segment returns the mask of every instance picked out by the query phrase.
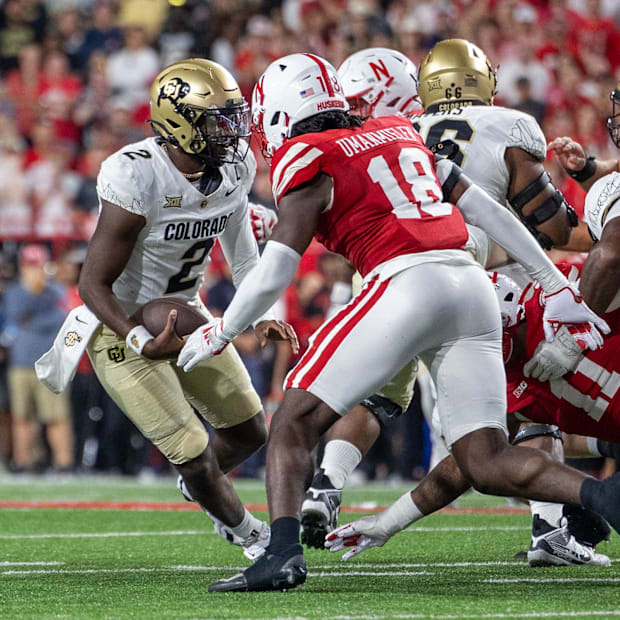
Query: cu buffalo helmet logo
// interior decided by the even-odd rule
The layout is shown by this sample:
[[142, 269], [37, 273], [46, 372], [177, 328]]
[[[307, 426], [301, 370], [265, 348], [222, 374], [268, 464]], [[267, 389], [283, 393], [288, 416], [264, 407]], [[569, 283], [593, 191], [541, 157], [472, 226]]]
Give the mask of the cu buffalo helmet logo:
[[175, 77], [167, 81], [160, 89], [157, 104], [159, 105], [162, 99], [168, 99], [175, 104], [181, 99], [188, 95], [191, 89], [190, 84], [177, 77]]
[[67, 347], [71, 347], [78, 343], [82, 341], [82, 337], [76, 332], [75, 331], [71, 331], [66, 334], [66, 335], [64, 339], [64, 342]]

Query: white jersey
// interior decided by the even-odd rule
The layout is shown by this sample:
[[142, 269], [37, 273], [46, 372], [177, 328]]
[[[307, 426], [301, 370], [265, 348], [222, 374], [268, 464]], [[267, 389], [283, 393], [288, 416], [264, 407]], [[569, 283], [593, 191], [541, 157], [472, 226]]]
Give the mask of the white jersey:
[[248, 193], [255, 177], [256, 163], [251, 150], [242, 163], [222, 165], [219, 169], [222, 179], [216, 190], [207, 195], [202, 194], [173, 164], [156, 138], [149, 138], [120, 149], [103, 162], [97, 181], [97, 191], [99, 198], [144, 217], [146, 221], [127, 264], [113, 286], [113, 292], [127, 313], [131, 314], [148, 301], [165, 296], [172, 296], [191, 301], [195, 299], [203, 282], [206, 261], [215, 240], [219, 239], [226, 259], [232, 269], [233, 281], [236, 286], [259, 259], [257, 244], [252, 233], [248, 210]]
[[459, 152], [454, 160], [471, 180], [481, 187], [501, 204], [506, 204], [510, 178], [504, 157], [506, 149], [510, 147], [518, 147], [529, 153], [543, 163], [546, 156], [546, 141], [541, 129], [533, 117], [522, 112], [498, 106], [477, 105], [461, 107], [443, 112], [426, 113], [411, 119], [429, 148], [449, 138], [459, 146]]
[[[501, 204], [510, 208], [507, 198], [510, 181], [509, 171], [504, 158], [506, 149], [510, 147], [519, 147], [543, 163], [546, 157], [546, 140], [541, 128], [532, 116], [522, 112], [498, 106], [475, 105], [455, 108], [447, 111], [432, 112], [412, 117], [413, 124], [430, 148], [444, 140], [451, 140], [459, 147], [459, 151], [453, 159], [463, 170], [468, 177]], [[493, 258], [489, 261], [492, 266], [508, 258], [502, 250], [498, 255], [497, 248], [493, 252]], [[516, 270], [511, 271], [508, 275], [522, 284], [524, 281], [521, 267], [515, 266]], [[481, 244], [480, 236], [473, 242]], [[486, 244], [492, 245], [489, 239]]]
[[[596, 241], [600, 240], [606, 225], [614, 219], [620, 216], [620, 173], [613, 172], [597, 180], [591, 187], [586, 196], [584, 212], [584, 217], [591, 234]], [[607, 308], [607, 313], [620, 308], [620, 289]]]
[[620, 173], [613, 172], [597, 180], [591, 187], [586, 196], [585, 203], [584, 214], [585, 220], [593, 237], [597, 240], [601, 238], [604, 228], [608, 222], [620, 215]]

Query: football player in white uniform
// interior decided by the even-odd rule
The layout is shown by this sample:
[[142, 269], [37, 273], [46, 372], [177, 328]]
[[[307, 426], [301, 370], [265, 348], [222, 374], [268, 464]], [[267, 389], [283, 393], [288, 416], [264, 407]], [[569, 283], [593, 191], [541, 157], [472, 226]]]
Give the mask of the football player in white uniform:
[[[151, 124], [157, 136], [124, 147], [103, 162], [96, 186], [100, 201], [100, 216], [80, 278], [80, 296], [103, 323], [89, 341], [88, 352], [99, 380], [116, 403], [180, 473], [179, 487], [188, 499], [194, 499], [213, 519], [219, 534], [246, 548], [247, 557], [255, 557], [269, 541], [269, 527], [245, 510], [225, 473], [247, 458], [265, 442], [267, 432], [260, 400], [236, 351], [230, 347], [222, 355], [186, 374], [171, 363], [185, 343], [175, 333], [176, 309], [170, 312], [165, 330], [160, 335], [151, 334], [131, 316], [139, 307], [154, 299], [170, 295], [195, 305], [210, 319], [197, 294], [203, 282], [205, 263], [217, 238], [232, 269], [234, 284], [238, 285], [260, 259], [251, 228], [247, 196], [257, 167], [249, 147], [249, 109], [233, 77], [224, 68], [209, 60], [191, 59], [170, 65], [155, 78], [151, 92]], [[268, 313], [255, 324], [257, 338], [289, 339], [296, 346], [294, 334], [288, 325], [273, 320]], [[214, 432], [211, 440], [194, 409], [212, 425]]]
[[[602, 313], [611, 311], [620, 307], [620, 204], [620, 160], [600, 160], [587, 156], [582, 146], [567, 136], [552, 140], [550, 145], [568, 174], [578, 182], [587, 193], [585, 203], [585, 217], [594, 245], [589, 253], [583, 268], [579, 285], [580, 291], [585, 299]], [[557, 379], [577, 365], [583, 355], [580, 349], [568, 350], [558, 342], [553, 346], [539, 346], [533, 358], [529, 361], [526, 369], [530, 376], [543, 380]], [[616, 112], [616, 106], [620, 106], [620, 82], [610, 95], [612, 103], [612, 115], [608, 118], [607, 125], [612, 141], [620, 149], [620, 112]]]
[[[483, 51], [468, 41], [461, 39], [449, 39], [437, 43], [420, 62], [418, 94], [425, 112], [412, 120], [428, 146], [437, 152], [446, 155], [463, 168], [464, 172], [501, 204], [505, 205], [517, 215], [544, 248], [567, 245], [572, 228], [577, 225], [577, 216], [552, 183], [542, 164], [546, 157], [546, 139], [535, 119], [526, 113], [494, 105], [493, 100], [496, 93], [496, 80], [495, 71]], [[497, 269], [507, 260], [506, 254], [493, 245], [486, 266], [506, 273], [521, 285], [526, 285], [521, 267]]]
[[[620, 159], [604, 161], [587, 156], [582, 146], [568, 137], [554, 139], [550, 144], [569, 175], [578, 181], [583, 188], [588, 191], [585, 204], [585, 217], [595, 244], [585, 263], [580, 284], [580, 291], [589, 304], [600, 312], [610, 311], [620, 306], [620, 220], [616, 218], [620, 215]], [[620, 149], [620, 81], [610, 96], [612, 103], [612, 113], [607, 122], [609, 133], [615, 145]]]
[[[576, 214], [553, 185], [543, 166], [547, 150], [545, 136], [535, 119], [528, 114], [492, 104], [496, 89], [495, 71], [482, 50], [466, 40], [455, 39], [438, 42], [421, 61], [419, 75], [419, 95], [424, 107], [424, 113], [412, 119], [428, 146], [440, 152], [445, 152], [478, 184], [497, 200], [515, 213], [545, 249], [569, 243], [571, 231], [579, 222]], [[561, 435], [556, 427], [541, 425], [524, 426], [513, 441], [544, 449], [562, 459]], [[486, 266], [509, 276], [523, 287], [529, 281], [519, 264], [507, 261], [504, 251], [491, 242]], [[554, 528], [560, 528], [563, 516], [563, 506], [533, 500], [530, 504], [534, 525], [544, 521]], [[541, 531], [535, 529], [532, 540], [541, 538]]]

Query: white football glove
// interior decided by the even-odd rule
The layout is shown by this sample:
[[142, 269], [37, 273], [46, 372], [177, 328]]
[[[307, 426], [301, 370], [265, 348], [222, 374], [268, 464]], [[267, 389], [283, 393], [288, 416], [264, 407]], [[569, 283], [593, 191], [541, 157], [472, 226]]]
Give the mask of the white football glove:
[[604, 334], [608, 334], [610, 329], [607, 323], [589, 308], [573, 284], [553, 293], [545, 296], [545, 308], [543, 316], [543, 325], [546, 341], [551, 343], [561, 324], [580, 324], [589, 325], [586, 329], [592, 332], [592, 337], [602, 342], [602, 337], [600, 333], [594, 334], [598, 330]]
[[340, 527], [334, 530], [326, 536], [325, 547], [332, 552], [336, 552], [350, 548], [342, 557], [342, 561], [346, 561], [365, 550], [374, 547], [381, 547], [388, 541], [391, 536], [378, 522], [378, 515], [374, 515], [361, 518], [355, 521]]
[[249, 206], [250, 217], [253, 233], [257, 242], [260, 244], [266, 243], [270, 238], [274, 228], [278, 222], [277, 214], [272, 210], [258, 204], [250, 203]]
[[182, 367], [185, 372], [189, 372], [200, 362], [219, 354], [228, 344], [228, 340], [222, 335], [223, 321], [221, 318], [216, 318], [214, 321], [206, 325], [201, 326], [191, 333], [187, 339], [185, 344], [178, 355], [177, 366]]
[[533, 356], [524, 366], [524, 376], [535, 378], [541, 381], [547, 381], [557, 379], [569, 371], [573, 371], [581, 360], [586, 350], [595, 350], [603, 346], [604, 341], [600, 333], [588, 324], [562, 325], [558, 331], [553, 342], [542, 341], [538, 346]]

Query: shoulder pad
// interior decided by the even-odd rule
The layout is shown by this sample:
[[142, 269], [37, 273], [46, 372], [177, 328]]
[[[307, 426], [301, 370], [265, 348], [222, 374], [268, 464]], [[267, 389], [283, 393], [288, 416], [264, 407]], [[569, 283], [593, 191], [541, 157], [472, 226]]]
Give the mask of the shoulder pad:
[[277, 151], [272, 162], [271, 173], [272, 190], [276, 202], [290, 190], [312, 179], [319, 172], [321, 155], [325, 154], [322, 149], [308, 141], [303, 140], [304, 136], [301, 136], [299, 140], [291, 141], [287, 143]]
[[513, 111], [515, 117], [512, 122], [508, 131], [507, 147], [518, 147], [537, 158], [541, 162], [545, 160], [547, 150], [545, 137], [539, 125], [533, 117], [524, 113]]
[[147, 158], [141, 157], [141, 161], [126, 156], [125, 148], [108, 157], [102, 164], [97, 180], [97, 192], [100, 198], [136, 214], [146, 216], [146, 208], [143, 199], [144, 191], [150, 187], [153, 177], [152, 165], [142, 163], [147, 161], [152, 162], [151, 156]]
[[612, 172], [598, 180], [594, 183], [586, 195], [585, 204], [585, 219], [592, 233], [596, 239], [600, 239], [604, 227], [611, 209], [615, 206], [620, 206], [620, 173], [616, 172]]

